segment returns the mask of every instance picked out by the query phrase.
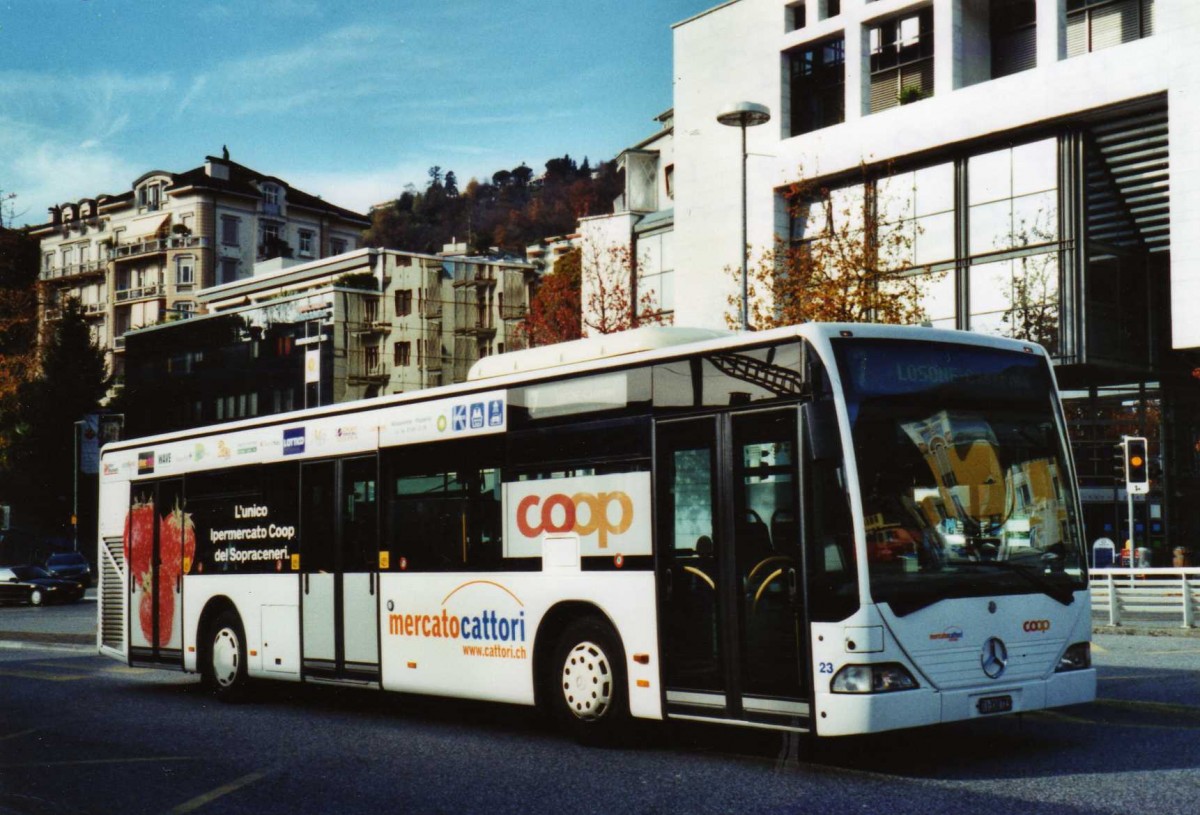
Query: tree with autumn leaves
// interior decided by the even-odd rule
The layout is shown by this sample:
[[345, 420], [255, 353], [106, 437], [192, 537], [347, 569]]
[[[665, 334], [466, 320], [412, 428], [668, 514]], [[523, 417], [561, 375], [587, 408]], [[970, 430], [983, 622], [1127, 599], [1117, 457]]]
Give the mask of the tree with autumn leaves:
[[526, 345], [533, 347], [578, 339], [585, 335], [608, 334], [648, 325], [661, 324], [663, 320], [656, 298], [649, 292], [636, 293], [636, 268], [631, 250], [626, 246], [599, 246], [589, 242], [583, 247], [570, 250], [557, 260], [552, 272], [542, 277], [521, 329]]
[[[748, 310], [751, 327], [759, 329], [810, 322], [862, 322], [912, 324], [925, 318], [922, 302], [923, 289], [931, 277], [913, 274], [910, 265], [916, 236], [894, 202], [882, 197], [863, 166], [861, 184], [834, 190], [812, 179], [801, 179], [783, 190], [791, 221], [799, 226], [793, 239], [778, 238], [774, 246], [762, 252], [748, 270]], [[726, 320], [732, 329], [740, 326], [740, 284], [737, 293], [729, 296]], [[741, 268], [727, 270], [740, 281]]]

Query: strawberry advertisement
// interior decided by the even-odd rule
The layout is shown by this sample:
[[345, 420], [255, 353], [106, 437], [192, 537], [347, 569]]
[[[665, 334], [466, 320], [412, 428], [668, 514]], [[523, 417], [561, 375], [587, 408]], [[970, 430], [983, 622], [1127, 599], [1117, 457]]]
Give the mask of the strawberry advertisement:
[[181, 579], [193, 566], [196, 544], [195, 527], [190, 515], [183, 508], [179, 481], [173, 481], [135, 494], [126, 519], [123, 542], [130, 583], [131, 604], [137, 611], [131, 637], [134, 646], [165, 648], [178, 648], [181, 644], [179, 633]]
[[299, 561], [297, 508], [298, 470], [294, 465], [271, 465], [200, 474], [135, 485], [125, 523], [123, 542], [128, 573], [131, 610], [130, 644], [135, 647], [181, 649], [183, 579], [212, 574], [280, 572], [297, 570]]

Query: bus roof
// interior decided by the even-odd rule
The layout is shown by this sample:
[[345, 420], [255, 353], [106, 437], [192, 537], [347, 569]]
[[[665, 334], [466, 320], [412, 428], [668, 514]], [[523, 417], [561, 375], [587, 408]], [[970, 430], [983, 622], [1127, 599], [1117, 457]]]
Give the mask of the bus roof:
[[467, 376], [469, 382], [510, 374], [516, 374], [555, 368], [575, 363], [606, 359], [708, 340], [736, 337], [735, 332], [711, 329], [665, 326], [648, 326], [621, 332], [510, 352], [483, 358], [474, 363]]
[[524, 384], [553, 374], [574, 375], [637, 362], [652, 362], [695, 353], [711, 353], [769, 344], [804, 337], [823, 347], [830, 338], [851, 336], [953, 342], [1046, 354], [1036, 343], [961, 331], [914, 326], [844, 323], [808, 323], [756, 332], [735, 332], [712, 329], [656, 326], [497, 355], [476, 362], [465, 382], [313, 408], [263, 416], [112, 442], [104, 446], [103, 453], [269, 425], [292, 424], [311, 418], [361, 412], [407, 403], [457, 396], [484, 389], [490, 390]]

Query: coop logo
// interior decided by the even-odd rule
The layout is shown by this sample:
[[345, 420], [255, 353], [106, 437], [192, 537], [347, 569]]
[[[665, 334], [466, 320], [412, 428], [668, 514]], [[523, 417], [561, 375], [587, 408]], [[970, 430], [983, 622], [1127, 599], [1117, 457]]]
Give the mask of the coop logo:
[[546, 536], [578, 535], [580, 556], [649, 555], [651, 538], [650, 477], [648, 471], [509, 483], [504, 485], [505, 528], [504, 549], [506, 557], [542, 557]]
[[119, 468], [107, 462], [104, 462], [103, 467], [103, 475], [107, 477], [111, 477], [119, 475]]
[[962, 639], [964, 635], [962, 629], [956, 626], [948, 628], [943, 631], [930, 634], [929, 639], [935, 641], [945, 641], [956, 642]]
[[150, 474], [154, 472], [155, 466], [155, 458], [153, 450], [152, 451], [139, 452], [137, 456], [137, 471], [139, 475]]
[[1051, 626], [1051, 622], [1047, 620], [1027, 620], [1022, 624], [1023, 631], [1029, 633], [1046, 632], [1050, 630]]
[[284, 429], [283, 434], [283, 455], [295, 455], [305, 453], [306, 441], [305, 428], [301, 427]]
[[620, 535], [630, 528], [634, 519], [633, 502], [626, 492], [613, 492], [565, 494], [557, 493], [544, 498], [532, 494], [521, 499], [517, 507], [516, 524], [522, 535], [531, 539], [546, 534], [575, 533], [583, 537], [598, 533], [598, 544], [601, 549], [608, 548], [609, 535]]

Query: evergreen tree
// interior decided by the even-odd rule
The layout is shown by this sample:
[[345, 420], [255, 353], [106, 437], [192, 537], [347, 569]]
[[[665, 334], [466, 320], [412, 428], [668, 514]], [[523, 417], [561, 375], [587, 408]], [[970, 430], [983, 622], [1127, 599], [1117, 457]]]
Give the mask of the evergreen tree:
[[12, 422], [4, 464], [4, 492], [11, 500], [20, 516], [35, 526], [69, 529], [74, 484], [75, 422], [97, 409], [108, 387], [108, 379], [103, 353], [93, 342], [89, 328], [78, 302], [72, 300], [65, 305], [43, 352], [39, 375], [21, 387], [15, 414], [5, 418]]

